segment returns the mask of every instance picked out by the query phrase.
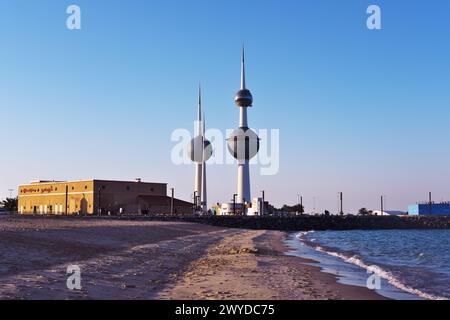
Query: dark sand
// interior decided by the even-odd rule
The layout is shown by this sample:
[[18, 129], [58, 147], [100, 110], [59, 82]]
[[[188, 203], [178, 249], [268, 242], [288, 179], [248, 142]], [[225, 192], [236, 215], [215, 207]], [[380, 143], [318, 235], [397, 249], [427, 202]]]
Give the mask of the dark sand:
[[[319, 268], [306, 265], [307, 260], [283, 254], [288, 250], [283, 243], [286, 233], [275, 231], [254, 231], [235, 229], [227, 229], [190, 223], [77, 219], [26, 219], [2, 217], [0, 221], [0, 299], [232, 299], [295, 299], [384, 299], [369, 289], [338, 284], [334, 276], [320, 272]], [[66, 288], [67, 265], [77, 265], [81, 267], [82, 291], [72, 291]]]

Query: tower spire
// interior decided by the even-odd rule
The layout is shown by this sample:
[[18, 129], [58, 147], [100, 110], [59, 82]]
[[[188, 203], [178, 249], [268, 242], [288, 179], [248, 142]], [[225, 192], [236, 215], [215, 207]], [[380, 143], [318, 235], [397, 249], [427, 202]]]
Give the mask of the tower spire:
[[205, 138], [206, 126], [206, 116], [204, 112], [203, 113], [203, 126], [202, 135], [203, 139], [207, 139]]
[[242, 90], [246, 89], [245, 76], [245, 48], [243, 44], [242, 51], [242, 58], [241, 75], [241, 90]]
[[201, 89], [201, 84], [199, 84], [198, 99], [198, 106], [197, 129], [197, 134], [199, 135], [201, 134], [201, 130], [202, 114], [202, 106]]

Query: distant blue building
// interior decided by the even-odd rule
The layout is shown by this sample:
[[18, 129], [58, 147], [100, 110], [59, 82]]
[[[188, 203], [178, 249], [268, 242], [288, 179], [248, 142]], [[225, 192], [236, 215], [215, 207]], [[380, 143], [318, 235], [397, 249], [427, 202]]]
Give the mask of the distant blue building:
[[408, 208], [408, 214], [411, 215], [431, 215], [450, 216], [450, 203], [438, 203], [440, 204], [432, 203], [431, 206], [428, 202], [423, 204], [419, 204], [411, 205]]

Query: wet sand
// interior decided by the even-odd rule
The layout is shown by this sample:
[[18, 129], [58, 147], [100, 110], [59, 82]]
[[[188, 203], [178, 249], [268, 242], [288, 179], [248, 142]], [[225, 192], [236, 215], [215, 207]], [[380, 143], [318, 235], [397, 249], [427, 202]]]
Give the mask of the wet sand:
[[[0, 221], [0, 299], [197, 299], [258, 300], [285, 299], [289, 300], [346, 299], [384, 299], [369, 289], [338, 284], [334, 276], [320, 272], [319, 268], [306, 265], [307, 260], [284, 255], [288, 248], [282, 243], [286, 233], [276, 231], [229, 229], [190, 223], [80, 219], [26, 219], [2, 217]], [[82, 291], [67, 290], [66, 281], [69, 276], [66, 271], [68, 265], [78, 265], [81, 270]]]

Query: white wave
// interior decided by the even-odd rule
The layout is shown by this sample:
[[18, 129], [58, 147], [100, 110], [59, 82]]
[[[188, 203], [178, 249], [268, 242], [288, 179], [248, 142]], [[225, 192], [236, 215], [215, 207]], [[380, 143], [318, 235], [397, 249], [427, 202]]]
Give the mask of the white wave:
[[[375, 274], [384, 279], [388, 281], [388, 283], [401, 290], [427, 300], [448, 300], [448, 298], [437, 296], [430, 294], [424, 292], [418, 289], [413, 288], [403, 283], [399, 280], [390, 272], [385, 270], [378, 266], [372, 265], [367, 265], [362, 259], [357, 256], [347, 256], [338, 252], [327, 250], [322, 247], [318, 245], [311, 245], [312, 248], [319, 252], [325, 253], [331, 256], [335, 257], [344, 261], [344, 262], [352, 264], [364, 269], [373, 274]], [[306, 243], [304, 236], [308, 233], [299, 233], [297, 236], [302, 243]]]
[[302, 231], [304, 232], [299, 232], [296, 236], [296, 238], [302, 242], [304, 242], [304, 237], [309, 234], [316, 232], [314, 231]]

